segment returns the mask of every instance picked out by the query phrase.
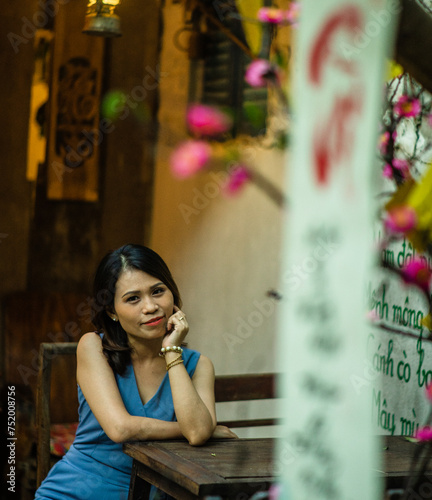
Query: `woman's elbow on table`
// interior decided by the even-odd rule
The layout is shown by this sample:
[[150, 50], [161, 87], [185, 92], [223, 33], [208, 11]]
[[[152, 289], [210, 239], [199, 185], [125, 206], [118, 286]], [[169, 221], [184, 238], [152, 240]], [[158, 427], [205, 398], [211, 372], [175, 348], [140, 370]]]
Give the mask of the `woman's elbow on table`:
[[189, 438], [188, 439], [189, 444], [192, 446], [201, 446], [205, 444], [210, 437], [211, 436], [201, 435], [203, 436], [198, 435], [194, 435]]
[[215, 426], [207, 428], [195, 429], [189, 433], [185, 436], [191, 446], [200, 446], [205, 444], [212, 435], [214, 431]]

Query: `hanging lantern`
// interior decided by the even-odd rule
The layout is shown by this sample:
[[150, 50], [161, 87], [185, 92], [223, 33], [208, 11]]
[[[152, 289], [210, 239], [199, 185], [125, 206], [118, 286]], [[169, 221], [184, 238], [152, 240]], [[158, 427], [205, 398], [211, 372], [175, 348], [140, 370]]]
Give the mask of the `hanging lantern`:
[[120, 18], [115, 13], [115, 8], [120, 2], [120, 0], [89, 0], [88, 2], [83, 33], [91, 35], [95, 35], [109, 37], [121, 36], [120, 23]]

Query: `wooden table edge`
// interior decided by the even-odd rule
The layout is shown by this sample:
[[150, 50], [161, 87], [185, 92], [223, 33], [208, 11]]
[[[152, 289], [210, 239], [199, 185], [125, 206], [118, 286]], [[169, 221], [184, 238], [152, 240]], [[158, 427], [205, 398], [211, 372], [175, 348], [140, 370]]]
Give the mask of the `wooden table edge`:
[[[183, 487], [195, 494], [199, 494], [200, 485], [230, 483], [226, 479], [221, 476], [208, 471], [208, 470], [198, 464], [193, 464], [194, 472], [193, 480], [188, 473], [190, 469], [191, 462], [183, 457], [157, 447], [158, 442], [140, 442], [134, 443], [130, 442], [123, 445], [123, 451], [135, 460], [168, 479], [176, 482]], [[164, 456], [164, 464], [162, 467], [158, 462], [161, 456]], [[143, 453], [137, 446], [138, 445], [146, 447], [146, 453]]]

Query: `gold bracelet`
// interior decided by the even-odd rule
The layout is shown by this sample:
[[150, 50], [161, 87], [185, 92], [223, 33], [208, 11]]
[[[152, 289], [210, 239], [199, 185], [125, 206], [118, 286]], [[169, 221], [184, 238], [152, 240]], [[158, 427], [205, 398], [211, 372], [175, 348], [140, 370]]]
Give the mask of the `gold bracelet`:
[[173, 361], [169, 363], [166, 367], [166, 371], [167, 371], [174, 366], [179, 364], [183, 363], [183, 358], [182, 360], [180, 355], [178, 358], [177, 358]]
[[167, 364], [167, 368], [168, 367], [173, 363], [181, 359], [182, 357], [181, 353], [180, 355], [173, 360]]

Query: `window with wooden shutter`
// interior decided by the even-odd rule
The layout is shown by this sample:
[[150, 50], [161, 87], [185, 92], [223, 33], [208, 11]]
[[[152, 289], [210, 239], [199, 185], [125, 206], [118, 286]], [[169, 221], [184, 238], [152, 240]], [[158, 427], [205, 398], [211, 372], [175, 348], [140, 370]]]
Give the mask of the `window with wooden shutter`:
[[[247, 65], [252, 61], [251, 57], [220, 28], [220, 23], [238, 40], [247, 48], [247, 43], [244, 33], [241, 18], [232, 3], [231, 8], [224, 16], [217, 17], [220, 22], [215, 23], [207, 17], [203, 65], [203, 75], [201, 103], [215, 105], [229, 109], [233, 116], [234, 124], [232, 132], [234, 137], [240, 134], [257, 135], [265, 133], [265, 125], [267, 113], [267, 88], [252, 88], [245, 82], [244, 77]], [[219, 14], [216, 9], [215, 15]]]

